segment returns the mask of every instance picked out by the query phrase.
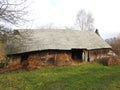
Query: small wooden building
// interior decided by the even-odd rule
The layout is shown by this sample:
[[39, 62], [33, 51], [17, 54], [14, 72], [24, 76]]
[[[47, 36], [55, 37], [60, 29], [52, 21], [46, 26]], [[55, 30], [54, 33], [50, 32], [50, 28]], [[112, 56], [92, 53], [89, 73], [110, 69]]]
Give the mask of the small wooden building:
[[[18, 56], [20, 61], [25, 60], [29, 57], [31, 56], [35, 56], [39, 58], [38, 59], [44, 62], [53, 63], [61, 62], [64, 63], [68, 61], [66, 60], [71, 61], [76, 60], [88, 62], [89, 61], [93, 61], [107, 56], [107, 54], [111, 48], [111, 46], [106, 43], [102, 38], [93, 31], [88, 31], [70, 30], [58, 30], [60, 29], [54, 30], [41, 30], [25, 29], [23, 30], [15, 30], [15, 32], [12, 38], [10, 38], [7, 42], [7, 54], [8, 56], [16, 59]], [[66, 59], [64, 60], [62, 59]], [[63, 60], [63, 62], [62, 61]]]

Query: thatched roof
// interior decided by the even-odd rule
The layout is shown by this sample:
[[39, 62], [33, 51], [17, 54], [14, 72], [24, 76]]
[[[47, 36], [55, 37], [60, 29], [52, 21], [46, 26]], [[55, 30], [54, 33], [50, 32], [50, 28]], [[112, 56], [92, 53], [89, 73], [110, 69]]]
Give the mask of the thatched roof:
[[7, 41], [7, 54], [15, 54], [29, 52], [33, 51], [46, 50], [52, 49], [56, 50], [63, 50], [80, 49], [85, 49], [89, 50], [94, 49], [111, 48], [111, 46], [106, 43], [103, 39], [94, 32], [92, 31], [87, 31], [71, 30], [19, 30], [19, 34], [21, 35], [15, 35], [14, 37]]

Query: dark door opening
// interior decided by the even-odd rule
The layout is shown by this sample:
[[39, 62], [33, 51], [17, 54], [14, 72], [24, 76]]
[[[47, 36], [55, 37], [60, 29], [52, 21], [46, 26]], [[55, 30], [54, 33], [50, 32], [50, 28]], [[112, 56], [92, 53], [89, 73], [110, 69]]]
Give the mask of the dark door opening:
[[21, 62], [28, 59], [28, 54], [22, 54], [21, 57]]
[[82, 61], [82, 59], [83, 49], [72, 49], [72, 59], [74, 60], [78, 60]]

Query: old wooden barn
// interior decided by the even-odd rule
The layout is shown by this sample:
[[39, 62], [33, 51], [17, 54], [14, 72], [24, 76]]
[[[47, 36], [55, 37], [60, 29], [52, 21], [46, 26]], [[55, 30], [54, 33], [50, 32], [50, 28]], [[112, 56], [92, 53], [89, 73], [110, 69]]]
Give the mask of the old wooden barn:
[[7, 43], [7, 54], [10, 58], [12, 60], [16, 60], [14, 61], [19, 62], [25, 60], [26, 60], [30, 57], [35, 57], [39, 60], [44, 64], [54, 64], [59, 65], [57, 64], [63, 65], [67, 65], [71, 63], [72, 61], [77, 60], [81, 62], [84, 62], [93, 61], [107, 56], [108, 53], [111, 48], [111, 46], [106, 43], [102, 38], [93, 31], [88, 31], [70, 30], [58, 30], [60, 29], [54, 30], [34, 30], [30, 29], [30, 30], [25, 29], [23, 30], [15, 30], [14, 33], [13, 37], [8, 40]]

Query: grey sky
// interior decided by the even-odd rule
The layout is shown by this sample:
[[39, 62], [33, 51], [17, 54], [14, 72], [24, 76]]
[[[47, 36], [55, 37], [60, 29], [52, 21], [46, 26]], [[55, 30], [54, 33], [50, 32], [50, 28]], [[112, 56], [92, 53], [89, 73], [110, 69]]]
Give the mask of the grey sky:
[[33, 28], [35, 28], [43, 26], [47, 24], [53, 24], [53, 26], [60, 27], [66, 27], [64, 26], [70, 27], [74, 27], [75, 22], [76, 18], [76, 15], [79, 10], [84, 9], [88, 12], [91, 12], [95, 20], [94, 23], [96, 28], [98, 28], [98, 29], [104, 38], [106, 38], [114, 34], [115, 33], [119, 33], [120, 31], [120, 9], [120, 0], [33, 0], [33, 1], [30, 7], [29, 6], [29, 10], [31, 10], [31, 15], [27, 17], [29, 17], [35, 19], [33, 22], [29, 23], [30, 24], [29, 26]]

